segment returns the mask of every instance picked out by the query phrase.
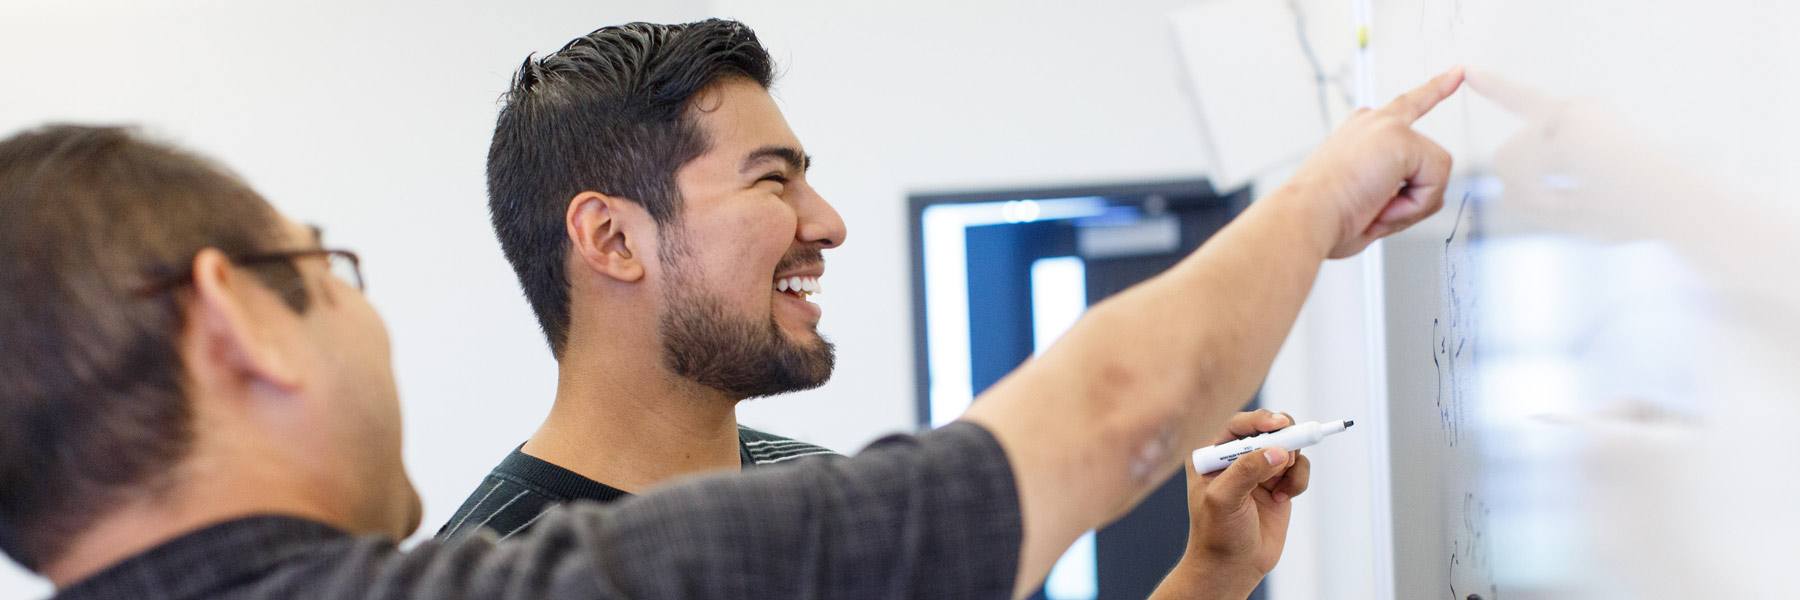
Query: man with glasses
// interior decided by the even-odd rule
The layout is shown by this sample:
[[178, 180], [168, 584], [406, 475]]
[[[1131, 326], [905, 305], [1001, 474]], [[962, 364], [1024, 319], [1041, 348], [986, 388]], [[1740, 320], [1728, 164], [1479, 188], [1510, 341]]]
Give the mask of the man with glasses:
[[[1438, 210], [1450, 157], [1409, 125], [1460, 86], [1460, 74], [1450, 72], [1377, 111], [1361, 112], [1334, 134], [1287, 186], [1269, 194], [1175, 268], [1096, 307], [1048, 352], [989, 390], [962, 420], [921, 436], [888, 437], [851, 459], [694, 480], [604, 507], [580, 502], [548, 512], [531, 530], [501, 544], [486, 534], [399, 551], [394, 542], [417, 528], [420, 506], [400, 460], [400, 423], [384, 325], [353, 282], [331, 275], [315, 232], [287, 221], [245, 184], [207, 161], [115, 128], [56, 126], [30, 130], [0, 142], [0, 542], [0, 551], [53, 580], [61, 598], [384, 597], [904, 598], [1017, 596], [1036, 588], [1054, 561], [1081, 533], [1117, 518], [1178, 469], [1186, 449], [1202, 444], [1257, 386], [1326, 256], [1345, 256]], [[1215, 498], [1222, 510], [1291, 460], [1272, 450], [1245, 462], [1247, 475]], [[1196, 597], [1239, 595], [1241, 548], [1209, 547], [1221, 571]]]

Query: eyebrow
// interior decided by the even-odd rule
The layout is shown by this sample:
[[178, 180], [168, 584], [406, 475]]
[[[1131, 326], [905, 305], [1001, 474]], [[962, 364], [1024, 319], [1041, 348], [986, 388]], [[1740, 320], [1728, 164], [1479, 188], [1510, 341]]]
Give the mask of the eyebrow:
[[786, 163], [790, 170], [803, 173], [810, 169], [812, 162], [812, 156], [804, 154], [792, 147], [771, 145], [759, 148], [751, 152], [744, 161], [740, 169], [740, 173], [751, 171], [758, 164], [771, 160], [779, 160]]

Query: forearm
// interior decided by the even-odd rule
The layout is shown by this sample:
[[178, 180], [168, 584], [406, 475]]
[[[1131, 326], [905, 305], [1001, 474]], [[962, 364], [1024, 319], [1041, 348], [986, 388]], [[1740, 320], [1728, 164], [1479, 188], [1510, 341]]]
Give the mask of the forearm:
[[1046, 574], [1051, 564], [1080, 533], [1113, 520], [1175, 471], [1183, 454], [1213, 434], [1257, 389], [1310, 289], [1335, 228], [1308, 205], [1315, 193], [1295, 185], [1264, 197], [1192, 255], [1168, 271], [1096, 306], [1053, 347], [996, 385], [973, 406], [968, 418], [988, 425], [1012, 458], [1022, 497], [1026, 533], [1019, 582], [1026, 591]]
[[1177, 468], [1185, 452], [1210, 441], [1262, 385], [1272, 361], [1288, 335], [1324, 260], [1334, 224], [1320, 222], [1316, 192], [1296, 183], [1264, 197], [1201, 248], [1168, 271], [1116, 297], [1082, 339], [1083, 349], [1071, 348], [1072, 362], [1082, 365], [1106, 365], [1109, 356], [1125, 381], [1121, 416], [1134, 422], [1156, 423], [1169, 455], [1148, 472], [1138, 492], [1149, 493]]

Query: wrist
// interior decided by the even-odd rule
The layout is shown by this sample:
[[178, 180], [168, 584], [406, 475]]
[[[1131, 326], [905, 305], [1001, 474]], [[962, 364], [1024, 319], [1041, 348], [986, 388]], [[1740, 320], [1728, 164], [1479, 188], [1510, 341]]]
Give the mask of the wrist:
[[1205, 599], [1210, 600], [1225, 599], [1240, 600], [1247, 597], [1267, 574], [1251, 566], [1230, 564], [1198, 557], [1189, 552], [1183, 556], [1158, 589], [1171, 593], [1157, 595], [1161, 597]]
[[1276, 188], [1258, 202], [1270, 205], [1273, 217], [1294, 228], [1304, 237], [1303, 246], [1321, 261], [1329, 258], [1345, 232], [1337, 209], [1342, 203], [1329, 196], [1332, 192], [1329, 188], [1312, 179], [1297, 175]]

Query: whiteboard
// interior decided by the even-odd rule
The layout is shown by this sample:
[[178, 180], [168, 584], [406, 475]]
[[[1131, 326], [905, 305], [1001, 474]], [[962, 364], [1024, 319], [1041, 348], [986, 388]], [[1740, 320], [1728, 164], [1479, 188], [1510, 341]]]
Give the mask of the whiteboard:
[[[1390, 96], [1455, 63], [1478, 68], [1490, 97], [1464, 91], [1418, 125], [1457, 156], [1457, 179], [1439, 216], [1384, 243], [1378, 253], [1374, 351], [1383, 355], [1391, 593], [1398, 598], [1781, 598], [1792, 563], [1799, 450], [1788, 431], [1800, 405], [1793, 365], [1800, 365], [1800, 303], [1790, 262], [1800, 255], [1793, 204], [1800, 132], [1791, 113], [1796, 86], [1793, 8], [1771, 2], [1400, 1], [1374, 2], [1373, 66], [1378, 90]], [[1750, 461], [1720, 462], [1734, 446]]]

